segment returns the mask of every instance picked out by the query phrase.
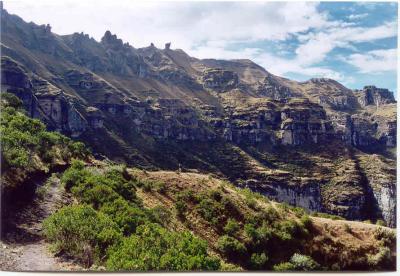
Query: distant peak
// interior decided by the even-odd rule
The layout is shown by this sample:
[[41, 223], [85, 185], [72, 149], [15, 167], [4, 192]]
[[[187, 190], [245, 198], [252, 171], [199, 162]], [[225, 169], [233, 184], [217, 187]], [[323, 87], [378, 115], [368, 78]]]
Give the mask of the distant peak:
[[331, 83], [336, 82], [335, 80], [328, 78], [312, 78], [308, 81], [315, 83]]
[[121, 46], [123, 45], [123, 41], [122, 40], [117, 38], [117, 36], [112, 34], [109, 30], [107, 30], [101, 40], [102, 45], [103, 44], [117, 46]]

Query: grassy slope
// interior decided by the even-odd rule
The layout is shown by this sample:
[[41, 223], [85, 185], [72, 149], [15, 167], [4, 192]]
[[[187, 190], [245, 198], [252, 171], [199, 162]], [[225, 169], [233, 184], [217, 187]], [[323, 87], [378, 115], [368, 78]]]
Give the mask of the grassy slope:
[[[296, 250], [311, 256], [318, 262], [331, 269], [366, 269], [368, 256], [376, 254], [379, 250], [380, 242], [374, 234], [378, 227], [376, 225], [359, 222], [340, 220], [333, 220], [328, 218], [312, 217], [312, 229], [310, 238]], [[197, 194], [222, 187], [225, 195], [234, 202], [242, 214], [253, 214], [257, 211], [250, 207], [243, 191], [224, 181], [203, 174], [191, 173], [183, 173], [168, 171], [146, 172], [134, 170], [134, 174], [141, 178], [159, 181], [167, 183], [165, 192], [147, 191], [139, 190], [138, 195], [143, 199], [145, 206], [150, 207], [161, 205], [173, 210], [176, 201], [175, 197], [179, 191], [192, 190]], [[169, 228], [178, 230], [189, 229], [207, 241], [212, 251], [218, 255], [217, 243], [218, 239], [222, 234], [217, 227], [211, 225], [198, 214], [194, 206], [190, 205], [189, 210], [186, 215], [186, 220], [175, 219], [170, 223]], [[291, 218], [299, 220], [295, 210], [285, 210], [284, 205], [257, 197], [256, 209], [264, 209], [272, 206], [286, 219]], [[241, 225], [245, 223], [243, 217], [239, 216], [235, 217]], [[395, 253], [395, 245], [391, 243], [392, 257]], [[287, 256], [283, 253], [281, 261], [286, 261]]]

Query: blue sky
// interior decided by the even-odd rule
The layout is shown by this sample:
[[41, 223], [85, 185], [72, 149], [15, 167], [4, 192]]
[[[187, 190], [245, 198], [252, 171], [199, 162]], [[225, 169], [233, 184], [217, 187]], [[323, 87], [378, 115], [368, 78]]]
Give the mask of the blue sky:
[[199, 2], [140, 2], [124, 0], [90, 0], [86, 1], [70, 0], [57, 1], [43, 0], [30, 1], [26, 0], [5, 0], [4, 6], [10, 12], [20, 15], [23, 19], [40, 24], [51, 23], [54, 32], [61, 34], [69, 34], [75, 32], [84, 32], [99, 40], [107, 29], [135, 47], [144, 47], [152, 42], [159, 47], [163, 47], [165, 42], [172, 42], [172, 48], [181, 48], [193, 57], [227, 59], [248, 58], [261, 65], [271, 73], [301, 81], [314, 77], [328, 77], [336, 80], [351, 88], [361, 88], [365, 85], [373, 84], [379, 87], [385, 87], [396, 92], [397, 38], [397, 2]]

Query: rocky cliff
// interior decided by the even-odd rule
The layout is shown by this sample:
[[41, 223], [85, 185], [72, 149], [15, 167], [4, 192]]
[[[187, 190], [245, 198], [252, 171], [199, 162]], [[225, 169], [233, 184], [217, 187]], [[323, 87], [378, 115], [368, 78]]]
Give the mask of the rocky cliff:
[[[84, 141], [99, 155], [149, 169], [195, 169], [228, 178], [241, 186], [249, 187], [273, 198], [316, 211], [338, 214], [350, 219], [383, 219], [391, 226], [395, 225], [395, 181], [395, 172], [389, 169], [394, 160], [396, 141], [396, 103], [390, 91], [372, 86], [354, 91], [331, 79], [312, 79], [306, 82], [298, 82], [275, 76], [249, 60], [229, 60], [198, 59], [188, 56], [183, 50], [173, 50], [169, 42], [163, 50], [153, 46], [137, 49], [107, 31], [99, 42], [82, 33], [62, 36], [53, 33], [50, 26], [24, 22], [21, 18], [1, 10], [2, 91], [12, 92], [22, 99], [29, 115], [45, 122], [48, 127]], [[372, 155], [381, 158], [380, 168], [389, 172], [385, 175], [374, 174], [372, 168], [360, 164]], [[372, 201], [375, 208], [368, 208]]]

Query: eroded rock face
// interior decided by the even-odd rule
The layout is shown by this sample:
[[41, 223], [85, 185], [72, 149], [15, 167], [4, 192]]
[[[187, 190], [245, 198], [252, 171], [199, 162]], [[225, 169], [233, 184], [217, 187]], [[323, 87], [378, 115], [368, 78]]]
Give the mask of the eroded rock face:
[[319, 103], [322, 105], [328, 105], [335, 109], [340, 110], [345, 110], [352, 109], [356, 107], [357, 101], [356, 97], [352, 96], [345, 95], [341, 96], [330, 96], [322, 95], [324, 96], [319, 96]]
[[271, 76], [268, 76], [264, 78], [264, 80], [257, 87], [257, 94], [277, 100], [285, 99], [294, 96], [293, 92], [287, 87], [280, 84], [274, 80]]
[[13, 93], [20, 98], [31, 117], [38, 118], [45, 122], [49, 129], [59, 131], [67, 134], [76, 137], [85, 131], [87, 126], [86, 120], [82, 116], [65, 96], [61, 89], [44, 80], [34, 76], [29, 76], [24, 68], [10, 58], [2, 58], [2, 86], [5, 92]]
[[286, 202], [294, 206], [298, 206], [306, 209], [312, 211], [320, 212], [323, 211], [321, 194], [319, 185], [317, 183], [314, 185], [309, 185], [293, 187], [279, 185], [275, 187], [275, 195], [269, 196], [280, 202]]
[[[396, 227], [396, 187], [394, 183], [389, 183], [382, 185], [378, 189], [378, 187], [372, 188], [372, 192], [375, 199], [377, 203], [377, 211], [380, 216], [379, 217], [385, 222], [387, 226], [392, 227]], [[376, 185], [371, 185], [373, 187]]]
[[362, 89], [364, 90], [356, 91], [358, 98], [359, 103], [363, 106], [374, 105], [379, 106], [385, 104], [392, 103], [396, 102], [395, 101], [392, 91], [391, 93], [388, 89], [378, 88], [376, 86], [370, 85], [371, 86], [366, 86]]
[[[382, 216], [389, 224], [393, 219], [393, 181], [383, 183], [379, 170], [363, 169], [367, 179], [362, 178], [362, 170], [352, 163], [345, 179], [340, 178], [346, 173], [335, 167], [337, 155], [343, 156], [344, 152], [336, 152], [336, 147], [354, 149], [365, 155], [374, 148], [385, 150], [396, 145], [396, 130], [395, 101], [390, 91], [370, 86], [360, 91], [353, 91], [330, 79], [315, 79], [302, 83], [274, 76], [261, 67], [248, 60], [200, 60], [189, 56], [180, 50], [173, 50], [168, 43], [163, 50], [153, 46], [135, 49], [108, 31], [100, 43], [83, 33], [64, 36], [54, 35], [48, 26], [36, 26], [4, 11], [1, 18], [2, 28], [2, 52], [15, 60], [2, 58], [2, 88], [20, 97], [30, 116], [43, 120], [50, 129], [58, 130], [75, 137], [80, 137], [96, 150], [118, 160], [130, 161], [133, 166], [139, 165], [173, 168], [173, 162], [184, 162], [189, 158], [189, 164], [229, 178], [236, 178], [236, 171], [243, 171], [243, 179], [258, 179], [248, 187], [280, 201], [284, 201], [315, 211], [324, 211], [354, 219], [366, 218], [365, 206], [375, 198], [377, 208], [372, 214], [382, 212]], [[156, 155], [163, 151], [165, 145], [171, 146], [173, 156], [165, 156], [168, 162], [158, 161], [152, 149], [157, 148]], [[209, 158], [217, 143], [241, 149], [236, 155], [229, 150], [217, 151], [213, 158]], [[108, 151], [88, 135], [97, 138], [96, 134], [103, 135], [97, 141], [113, 144], [113, 150]], [[303, 151], [299, 166], [290, 164], [292, 155]], [[217, 159], [221, 155], [231, 158], [233, 166], [220, 168], [226, 160]], [[193, 150], [193, 154], [181, 154], [182, 146], [187, 144], [198, 151]], [[289, 158], [279, 155], [292, 152]], [[335, 151], [326, 153], [333, 146]], [[312, 178], [306, 184], [301, 181]], [[353, 174], [360, 178], [351, 179]]]
[[239, 82], [237, 74], [235, 72], [216, 68], [212, 69], [208, 69], [203, 72], [202, 83], [203, 81], [203, 87], [209, 89], [214, 90], [219, 92], [223, 92], [236, 88]]

